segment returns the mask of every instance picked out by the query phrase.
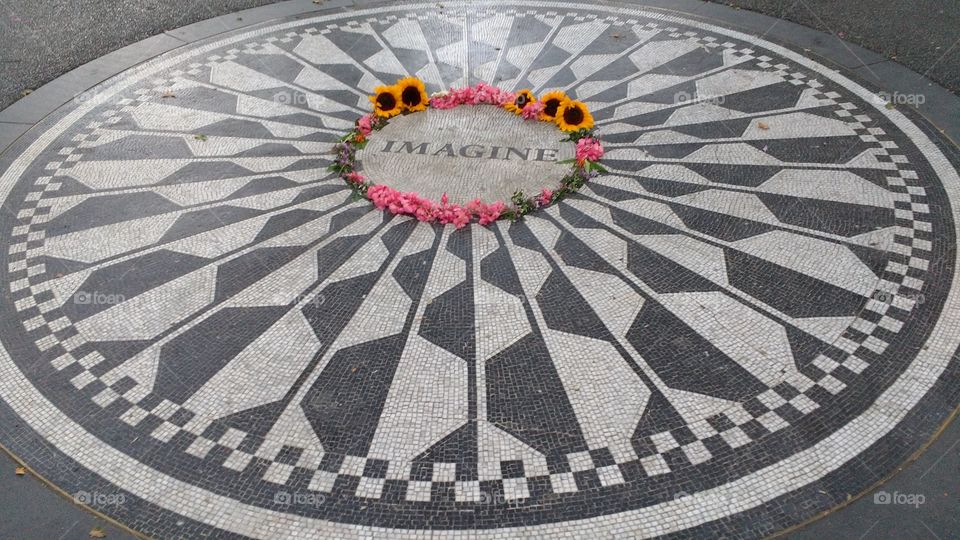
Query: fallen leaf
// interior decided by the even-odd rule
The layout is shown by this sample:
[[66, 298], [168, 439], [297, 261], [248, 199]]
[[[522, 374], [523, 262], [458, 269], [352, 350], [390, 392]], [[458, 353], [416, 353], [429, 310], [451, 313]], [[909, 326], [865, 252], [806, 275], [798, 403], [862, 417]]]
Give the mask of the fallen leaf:
[[25, 475], [27, 470], [23, 467], [16, 467], [15, 472], [16, 475], [21, 476]]
[[616, 39], [620, 38], [620, 34], [619, 33], [615, 33], [611, 35], [613, 36], [612, 37]]
[[201, 141], [205, 141], [209, 138], [205, 135], [201, 134], [197, 134], [194, 138], [197, 140]]
[[762, 130], [768, 130], [770, 129], [769, 125], [763, 122], [758, 122], [758, 128]]
[[90, 530], [89, 535], [90, 538], [106, 538], [107, 534], [101, 527], [95, 527]]
[[174, 93], [170, 90], [168, 88], [161, 96], [161, 98], [174, 98], [176, 97]]
[[31, 89], [27, 88], [29, 89], [24, 89], [21, 93], [21, 97], [24, 97], [31, 94], [33, 91], [33, 89]]
[[892, 102], [888, 102], [885, 106], [886, 109], [894, 109], [895, 107], [895, 106]]

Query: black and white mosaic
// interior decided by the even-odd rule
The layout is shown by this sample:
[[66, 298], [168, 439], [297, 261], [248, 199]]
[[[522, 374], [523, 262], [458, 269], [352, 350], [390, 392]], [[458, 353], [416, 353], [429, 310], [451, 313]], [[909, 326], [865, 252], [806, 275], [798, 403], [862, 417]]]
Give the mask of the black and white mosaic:
[[362, 162], [364, 178], [375, 184], [385, 184], [401, 192], [414, 192], [436, 202], [446, 193], [451, 203], [464, 204], [478, 198], [486, 202], [509, 201], [517, 190], [531, 196], [540, 193], [543, 188], [556, 189], [570, 170], [575, 154], [575, 143], [561, 140], [567, 136], [552, 123], [526, 120], [501, 108], [487, 105], [443, 110], [429, 109], [423, 112], [392, 118], [387, 126], [373, 133], [357, 157]]
[[[634, 9], [523, 1], [509, 4], [401, 5], [279, 22], [176, 51], [115, 78], [57, 114], [7, 161], [0, 185], [4, 202], [0, 397], [17, 421], [0, 426], [0, 441], [24, 449], [37, 441], [75, 462], [83, 475], [41, 462], [35, 466], [67, 491], [117, 489], [137, 504], [99, 508], [152, 535], [175, 536], [182, 526], [254, 537], [395, 535], [488, 536], [721, 534], [754, 537], [805, 520], [890, 473], [927, 438], [927, 423], [958, 404], [959, 301], [954, 281], [958, 170], [927, 132], [900, 111], [880, 106], [862, 86], [783, 47], [721, 28]], [[507, 89], [562, 90], [589, 104], [605, 143], [609, 174], [589, 183], [580, 193], [518, 222], [454, 229], [389, 216], [356, 199], [328, 167], [330, 145], [369, 109], [368, 92], [405, 75], [423, 78], [429, 92], [484, 81]], [[456, 178], [470, 178], [470, 163], [457, 163]]]

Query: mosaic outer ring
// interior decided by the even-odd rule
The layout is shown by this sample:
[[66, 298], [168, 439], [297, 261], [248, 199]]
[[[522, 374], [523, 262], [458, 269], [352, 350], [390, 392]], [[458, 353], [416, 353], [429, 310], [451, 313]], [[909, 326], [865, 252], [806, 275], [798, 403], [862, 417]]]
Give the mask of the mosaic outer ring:
[[[932, 386], [943, 371], [949, 374], [956, 371], [956, 366], [948, 364], [954, 344], [938, 340], [942, 337], [948, 335], [952, 321], [948, 322], [940, 318], [928, 342], [934, 344], [920, 352], [915, 362], [886, 391], [867, 412], [875, 419], [877, 415], [891, 419], [890, 427], [906, 413], [907, 401], [922, 396], [912, 396], [916, 386]], [[26, 419], [32, 417], [34, 421], [28, 423], [39, 433], [52, 433], [47, 439], [63, 450], [74, 449], [68, 454], [74, 455], [78, 462], [120, 485], [125, 480], [114, 472], [100, 471], [82, 442], [90, 441], [80, 428], [69, 421], [61, 412], [41, 401], [33, 411], [19, 410]], [[692, 505], [699, 508], [730, 500], [729, 496], [717, 497], [717, 490], [706, 490], [692, 495], [689, 500], [683, 499], [661, 503], [656, 507], [619, 514], [615, 521], [603, 517], [562, 524], [565, 529], [586, 531], [596, 527], [622, 527], [624, 522], [645, 534], [666, 533], [689, 524], [674, 523], [652, 528], [632, 519], [646, 515], [653, 518], [656, 512], [672, 509], [684, 512]], [[851, 449], [845, 446], [848, 442], [839, 435], [834, 435], [817, 444], [812, 450], [798, 453], [759, 474], [751, 474], [738, 484], [755, 491], [770, 490], [766, 479], [774, 478], [788, 467], [787, 462], [798, 463], [815, 458], [811, 463], [831, 462]], [[10, 366], [5, 354], [3, 359], [6, 365], [2, 396], [17, 396], [10, 403], [16, 408], [24, 403], [17, 403], [31, 392], [30, 383], [7, 370]], [[927, 149], [928, 156], [933, 155], [934, 167], [942, 167], [939, 176], [950, 192], [950, 200], [955, 200], [956, 175], [951, 165], [931, 144]], [[260, 528], [255, 524], [244, 523], [241, 530], [237, 530], [238, 525], [221, 520], [211, 521], [209, 516], [202, 516], [203, 520], [214, 525], [246, 534], [259, 535], [273, 534], [276, 530]], [[892, 118], [903, 131], [916, 140], [925, 140], [922, 133], [898, 112], [884, 113]], [[863, 445], [874, 433], [875, 426], [867, 425], [867, 420], [859, 420], [839, 430], [837, 434], [860, 430], [869, 435], [858, 442]], [[355, 528], [314, 521], [312, 525], [326, 531], [360, 532]], [[16, 163], [4, 176], [4, 187], [9, 186], [11, 180], [19, 176]], [[945, 314], [955, 307], [955, 291], [951, 290], [945, 304]], [[806, 63], [773, 45], [768, 47], [801, 64]], [[129, 463], [126, 456], [107, 451], [118, 463]], [[835, 78], [853, 91], [859, 87], [840, 77]], [[214, 503], [233, 505], [227, 499], [214, 496]], [[765, 501], [753, 500], [738, 504], [737, 509], [755, 503], [760, 504]], [[151, 501], [151, 494], [132, 489], [136, 493]], [[868, 99], [868, 92], [859, 89], [860, 98]], [[147, 477], [152, 476], [161, 483], [153, 471], [145, 471]], [[190, 515], [189, 509], [177, 508], [185, 515]], [[153, 493], [153, 502], [162, 504]], [[955, 396], [955, 389], [947, 396]], [[718, 513], [713, 517], [724, 517]]]

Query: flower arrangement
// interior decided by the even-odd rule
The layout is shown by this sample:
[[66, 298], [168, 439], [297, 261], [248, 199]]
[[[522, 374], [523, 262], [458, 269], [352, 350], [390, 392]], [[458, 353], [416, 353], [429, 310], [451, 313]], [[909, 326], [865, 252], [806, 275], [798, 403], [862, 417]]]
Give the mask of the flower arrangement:
[[[353, 130], [339, 140], [334, 147], [335, 160], [329, 169], [338, 173], [353, 191], [356, 197], [368, 199], [379, 209], [396, 214], [412, 216], [420, 221], [454, 225], [458, 229], [464, 227], [476, 218], [480, 225], [487, 225], [499, 219], [517, 220], [538, 208], [551, 204], [580, 189], [586, 181], [606, 171], [599, 163], [604, 153], [602, 145], [594, 130], [594, 120], [585, 104], [570, 98], [560, 91], [549, 92], [538, 98], [528, 89], [511, 92], [484, 83], [435, 93], [428, 97], [423, 82], [413, 77], [398, 79], [395, 85], [377, 87], [369, 98], [374, 110], [358, 119]], [[445, 193], [438, 203], [414, 193], [402, 193], [388, 186], [370, 182], [355, 169], [357, 151], [365, 146], [370, 135], [386, 126], [390, 118], [402, 114], [408, 114], [432, 108], [442, 110], [460, 106], [482, 104], [500, 107], [529, 121], [553, 122], [568, 136], [562, 140], [576, 143], [576, 158], [559, 162], [572, 164], [572, 169], [555, 189], [545, 189], [531, 197], [520, 191], [514, 192], [509, 205], [501, 201], [488, 204], [476, 199], [463, 205], [451, 204]]]

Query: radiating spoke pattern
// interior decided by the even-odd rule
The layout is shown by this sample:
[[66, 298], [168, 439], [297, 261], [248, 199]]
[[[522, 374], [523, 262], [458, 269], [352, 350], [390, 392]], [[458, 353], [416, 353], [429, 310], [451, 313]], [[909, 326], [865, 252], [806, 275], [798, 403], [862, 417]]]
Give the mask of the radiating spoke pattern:
[[[738, 514], [814, 481], [784, 476], [765, 494], [726, 492], [723, 504], [684, 509], [675, 498], [730, 485], [818, 445], [856, 419], [905, 373], [945, 312], [955, 240], [951, 200], [956, 172], [930, 142], [905, 135], [901, 113], [876, 108], [840, 76], [763, 41], [646, 12], [523, 2], [504, 7], [448, 3], [440, 10], [398, 6], [280, 23], [184, 51], [129, 73], [37, 140], [38, 151], [24, 154], [6, 205], [7, 300], [14, 323], [3, 326], [4, 345], [31, 386], [77, 424], [138, 464], [257, 512], [279, 512], [300, 519], [394, 528], [479, 529], [520, 525], [546, 527], [586, 518], [648, 534], [674, 532]], [[562, 90], [590, 105], [606, 144], [609, 173], [590, 182], [580, 193], [517, 222], [457, 230], [389, 216], [356, 199], [328, 167], [331, 145], [370, 107], [366, 94], [405, 75], [420, 77], [431, 91], [483, 81], [509, 89]], [[156, 505], [210, 526], [253, 536], [265, 535], [256, 525], [222, 523], [180, 501]], [[858, 454], [857, 440], [818, 465], [822, 477]], [[664, 504], [662, 527], [616, 516]], [[897, 424], [891, 411], [867, 420], [876, 439]], [[281, 493], [321, 495], [325, 504], [293, 505]], [[811, 506], [779, 523], [784, 526], [822, 510]], [[916, 403], [933, 382], [913, 388]]]

